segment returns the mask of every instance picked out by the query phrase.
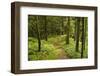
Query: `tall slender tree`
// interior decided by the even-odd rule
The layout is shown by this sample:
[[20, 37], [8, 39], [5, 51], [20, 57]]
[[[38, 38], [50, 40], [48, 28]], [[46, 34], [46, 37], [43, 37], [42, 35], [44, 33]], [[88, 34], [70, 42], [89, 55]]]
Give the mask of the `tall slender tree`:
[[82, 43], [81, 54], [81, 58], [83, 58], [83, 54], [84, 48], [84, 18], [82, 17], [81, 21], [82, 19], [82, 41], [81, 39]]
[[75, 27], [77, 27], [76, 40], [76, 50], [78, 53], [79, 49], [79, 40], [80, 28], [80, 18], [78, 16], [76, 19], [77, 26]]
[[47, 35], [47, 18], [48, 17], [44, 16], [45, 24], [44, 23], [45, 27], [44, 25], [45, 31], [45, 40], [47, 41], [48, 40]]
[[41, 43], [40, 32], [38, 23], [39, 19], [38, 21], [38, 16], [36, 16], [36, 25], [37, 33], [38, 45], [38, 50], [40, 53], [41, 49]]
[[63, 31], [64, 27], [64, 18], [63, 16], [61, 22], [62, 20], [61, 24], [62, 22], [62, 31], [61, 29], [62, 32], [62, 36], [64, 33], [64, 29]]
[[69, 44], [69, 34], [70, 22], [70, 17], [68, 17], [67, 29], [66, 32], [67, 32], [66, 35], [67, 33], [66, 38], [66, 44]]
[[86, 38], [87, 26], [87, 18], [84, 18], [84, 51], [85, 49], [85, 42]]
[[76, 25], [77, 27], [77, 22], [75, 21], [77, 21], [75, 17], [74, 19], [75, 23], [74, 24], [74, 42], [76, 39], [76, 35], [77, 31], [76, 33], [77, 29], [76, 31], [77, 28]]

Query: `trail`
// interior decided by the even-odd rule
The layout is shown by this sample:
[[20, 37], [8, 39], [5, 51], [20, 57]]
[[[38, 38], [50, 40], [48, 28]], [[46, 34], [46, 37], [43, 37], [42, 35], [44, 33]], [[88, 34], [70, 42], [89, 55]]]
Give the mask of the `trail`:
[[57, 55], [57, 59], [68, 59], [68, 56], [66, 56], [66, 53], [63, 48], [62, 48], [60, 43], [59, 40], [56, 40], [56, 42], [55, 40], [53, 44], [56, 49], [58, 57]]

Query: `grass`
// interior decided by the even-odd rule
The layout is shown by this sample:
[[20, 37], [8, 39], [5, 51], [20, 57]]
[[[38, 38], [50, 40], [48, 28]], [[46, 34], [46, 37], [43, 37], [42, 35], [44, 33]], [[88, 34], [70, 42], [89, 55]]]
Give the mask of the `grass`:
[[[38, 52], [38, 42], [36, 38], [29, 37], [28, 40], [28, 60], [31, 60], [29, 61], [34, 60], [49, 60], [62, 59], [66, 58], [67, 59], [73, 59], [80, 58], [81, 54], [80, 55], [81, 47], [81, 42], [79, 42], [79, 52], [76, 52], [75, 49], [75, 42], [71, 37], [69, 41], [71, 42], [67, 45], [66, 46], [65, 37], [67, 36], [63, 35], [60, 35], [62, 36], [57, 36], [49, 37], [48, 40], [49, 41], [41, 40], [41, 50], [42, 51]], [[84, 58], [87, 58], [87, 43], [86, 45], [86, 49], [84, 51]]]

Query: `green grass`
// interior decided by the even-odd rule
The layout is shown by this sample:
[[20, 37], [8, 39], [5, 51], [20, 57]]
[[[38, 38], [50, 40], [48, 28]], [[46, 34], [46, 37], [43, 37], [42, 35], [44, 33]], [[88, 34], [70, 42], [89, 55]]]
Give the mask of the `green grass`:
[[[66, 58], [73, 59], [80, 58], [81, 54], [80, 56], [81, 46], [81, 42], [79, 42], [79, 52], [76, 52], [75, 49], [75, 42], [71, 37], [69, 41], [71, 42], [67, 45], [66, 45], [65, 39], [66, 41], [65, 37], [67, 36], [63, 35], [60, 35], [62, 36], [57, 36], [49, 37], [48, 40], [49, 41], [41, 40], [41, 50], [42, 51], [38, 52], [38, 40], [35, 38], [29, 37], [28, 40], [28, 60], [31, 60], [29, 61], [34, 60], [50, 60], [61, 59], [59, 58], [60, 56], [58, 55], [62, 55], [60, 54], [65, 55], [66, 55]], [[84, 58], [87, 58], [87, 42], [86, 44], [86, 49], [84, 51]], [[63, 50], [63, 53], [66, 53], [64, 54], [62, 54], [62, 53]]]
[[[36, 39], [32, 39], [32, 41], [30, 39], [28, 47], [29, 47], [29, 52], [28, 52], [29, 58], [28, 58], [29, 60], [46, 60], [46, 59], [56, 59], [56, 51], [54, 51], [55, 49], [53, 45], [47, 42], [45, 40], [42, 40], [41, 43], [42, 43], [41, 46], [42, 47], [40, 52], [38, 52], [38, 43]], [[32, 41], [34, 41], [33, 43]], [[31, 39], [31, 38], [28, 38]]]

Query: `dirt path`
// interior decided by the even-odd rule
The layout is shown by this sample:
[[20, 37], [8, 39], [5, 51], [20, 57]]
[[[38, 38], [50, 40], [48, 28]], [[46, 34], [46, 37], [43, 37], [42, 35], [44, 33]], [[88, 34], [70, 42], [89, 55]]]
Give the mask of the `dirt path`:
[[68, 59], [67, 55], [66, 57], [66, 52], [64, 50], [60, 45], [59, 42], [54, 42], [53, 46], [54, 45], [55, 46], [57, 53], [57, 59]]

